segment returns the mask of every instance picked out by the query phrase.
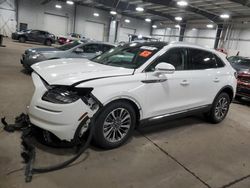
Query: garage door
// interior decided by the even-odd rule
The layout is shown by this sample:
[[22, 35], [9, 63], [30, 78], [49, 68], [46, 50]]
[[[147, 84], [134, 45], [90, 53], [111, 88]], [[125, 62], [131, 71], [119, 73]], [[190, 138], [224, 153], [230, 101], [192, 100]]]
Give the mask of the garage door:
[[131, 34], [135, 34], [136, 30], [134, 29], [127, 28], [123, 28], [121, 27], [119, 31], [119, 35], [118, 40], [120, 42], [124, 41], [122, 42], [128, 42], [129, 40], [129, 39], [128, 35]]
[[98, 23], [87, 21], [85, 26], [84, 29], [84, 35], [85, 37], [93, 39], [99, 41], [103, 41], [104, 39], [104, 24]]
[[57, 36], [62, 35], [66, 35], [67, 33], [68, 18], [66, 17], [65, 17], [54, 15], [49, 14], [45, 13], [44, 16], [44, 30], [45, 30], [56, 35]]

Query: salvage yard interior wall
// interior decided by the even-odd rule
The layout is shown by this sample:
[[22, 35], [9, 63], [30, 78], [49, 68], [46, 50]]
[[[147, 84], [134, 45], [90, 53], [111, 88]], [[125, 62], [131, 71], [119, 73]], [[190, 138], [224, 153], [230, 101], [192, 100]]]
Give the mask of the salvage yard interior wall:
[[0, 1], [0, 34], [4, 35], [5, 36], [9, 36], [10, 38], [12, 31], [13, 33], [16, 29], [16, 7], [15, 0], [3, 0], [5, 1]]

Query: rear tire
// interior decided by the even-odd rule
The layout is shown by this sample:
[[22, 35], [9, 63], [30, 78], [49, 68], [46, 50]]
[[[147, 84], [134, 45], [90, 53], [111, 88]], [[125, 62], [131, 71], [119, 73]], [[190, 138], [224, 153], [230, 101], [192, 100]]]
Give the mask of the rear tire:
[[19, 37], [19, 42], [21, 43], [25, 43], [26, 42], [26, 38], [24, 37]]
[[47, 46], [51, 46], [52, 44], [51, 40], [48, 40], [48, 38], [45, 42], [46, 47]]
[[219, 123], [224, 120], [228, 112], [230, 105], [231, 101], [229, 96], [228, 94], [223, 92], [223, 93], [220, 94], [215, 100], [210, 111], [204, 116], [211, 122], [215, 124]]
[[124, 144], [131, 136], [135, 127], [136, 121], [136, 117], [134, 108], [128, 103], [126, 102], [121, 101], [117, 101], [111, 103], [104, 107], [104, 108], [99, 114], [95, 120], [94, 140], [97, 145], [102, 148], [107, 149], [112, 149], [120, 146]]

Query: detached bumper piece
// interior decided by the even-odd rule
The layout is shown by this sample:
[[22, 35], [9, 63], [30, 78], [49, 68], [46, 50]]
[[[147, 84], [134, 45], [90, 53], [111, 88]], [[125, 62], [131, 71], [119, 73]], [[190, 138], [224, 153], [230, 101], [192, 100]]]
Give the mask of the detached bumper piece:
[[23, 158], [25, 165], [26, 163], [25, 172], [25, 181], [27, 182], [31, 182], [33, 173], [32, 171], [33, 167], [33, 163], [35, 159], [35, 150], [34, 146], [30, 144], [29, 140], [32, 136], [32, 128], [30, 125], [29, 118], [27, 114], [22, 113], [17, 117], [15, 119], [15, 123], [13, 124], [8, 124], [5, 119], [5, 117], [1, 119], [1, 121], [4, 126], [4, 130], [7, 132], [22, 131], [21, 142], [21, 143], [23, 147], [23, 151], [21, 153], [21, 157]]
[[[36, 154], [35, 147], [32, 143], [32, 139], [35, 137], [36, 131], [29, 121], [29, 116], [25, 114], [22, 113], [22, 114], [15, 118], [15, 123], [13, 124], [8, 124], [5, 120], [5, 118], [2, 118], [1, 121], [4, 126], [4, 130], [8, 132], [21, 131], [22, 131], [22, 135], [21, 138], [22, 142], [21, 143], [23, 147], [23, 151], [21, 153], [21, 157], [23, 158], [25, 165], [26, 163], [25, 170], [25, 181], [27, 182], [31, 182], [33, 174], [44, 173], [59, 170], [64, 168], [78, 159], [81, 155], [88, 147], [91, 141], [93, 135], [94, 127], [92, 123], [90, 123], [90, 127], [88, 131], [86, 132], [87, 136], [83, 135], [84, 139], [79, 143], [80, 142], [75, 142], [75, 146], [79, 147], [78, 148], [78, 151], [74, 156], [69, 159], [58, 164], [56, 164], [52, 166], [43, 167], [39, 168], [35, 168], [34, 165]], [[80, 129], [86, 123], [87, 119], [86, 119], [81, 122], [81, 123], [79, 127]]]

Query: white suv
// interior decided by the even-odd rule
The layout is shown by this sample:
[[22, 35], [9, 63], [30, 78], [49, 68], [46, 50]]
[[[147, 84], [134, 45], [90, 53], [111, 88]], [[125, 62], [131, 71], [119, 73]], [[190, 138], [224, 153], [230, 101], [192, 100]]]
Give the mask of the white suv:
[[61, 59], [42, 62], [31, 66], [34, 70], [32, 77], [36, 89], [29, 108], [30, 123], [61, 139], [72, 142], [78, 139], [88, 130], [89, 126], [95, 126], [94, 139], [99, 146], [105, 148], [115, 148], [127, 141], [134, 129], [139, 123], [165, 119], [171, 117], [179, 117], [192, 113], [203, 112], [212, 123], [219, 123], [226, 117], [230, 104], [235, 95], [236, 87], [236, 73], [224, 56], [219, 52], [194, 45], [179, 43], [147, 42], [126, 44], [113, 49], [91, 60], [83, 59]]

